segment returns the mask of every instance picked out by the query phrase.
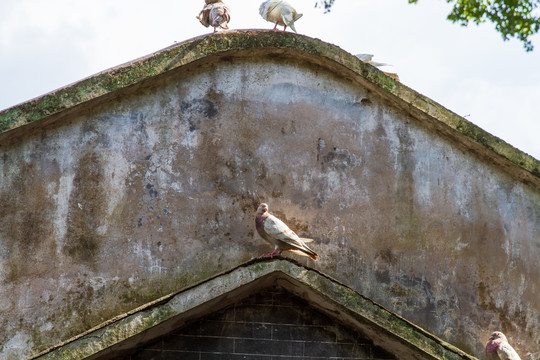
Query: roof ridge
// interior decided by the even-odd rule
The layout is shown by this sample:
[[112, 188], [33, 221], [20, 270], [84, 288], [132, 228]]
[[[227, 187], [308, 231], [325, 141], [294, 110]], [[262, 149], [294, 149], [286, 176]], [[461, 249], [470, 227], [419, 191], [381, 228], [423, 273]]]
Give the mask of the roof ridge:
[[427, 97], [417, 92], [335, 45], [303, 35], [269, 30], [235, 30], [196, 37], [170, 46], [127, 63], [114, 67], [0, 112], [0, 138], [5, 134], [29, 124], [39, 124], [42, 120], [59, 118], [62, 114], [98, 100], [106, 101], [108, 95], [116, 91], [128, 89], [149, 79], [163, 75], [170, 71], [211, 56], [226, 56], [248, 50], [250, 56], [254, 50], [282, 53], [287, 50], [297, 53], [304, 53], [302, 57], [339, 71], [346, 70], [359, 82], [374, 89], [379, 95], [391, 100], [394, 104], [433, 129], [451, 137], [483, 157], [489, 159], [527, 184], [540, 188], [540, 161], [500, 139]]
[[[356, 321], [366, 322], [385, 332], [389, 336], [408, 348], [420, 351], [430, 358], [441, 359], [467, 359], [472, 360], [477, 359], [448, 343], [340, 282], [321, 272], [289, 258], [278, 256], [272, 258], [254, 258], [200, 282], [142, 305], [126, 313], [117, 316], [63, 342], [29, 358], [42, 360], [59, 358], [66, 359], [81, 359], [97, 355], [126, 341], [144, 334], [146, 342], [163, 335], [157, 333], [157, 329], [168, 321], [183, 315], [187, 317], [196, 318], [203, 316], [205, 310], [209, 313], [220, 310], [209, 304], [218, 301], [220, 307], [229, 305], [224, 299], [233, 303], [238, 300], [238, 291], [243, 291], [244, 297], [252, 291], [259, 291], [269, 286], [281, 286], [300, 297], [309, 289], [313, 295], [342, 308], [356, 317]], [[272, 274], [284, 274], [288, 280], [282, 283], [275, 282], [281, 276]], [[320, 311], [326, 305], [311, 301]], [[200, 311], [195, 315], [185, 315], [196, 310]], [[147, 333], [155, 329], [154, 338]], [[182, 326], [175, 322], [174, 329]], [[266, 282], [269, 277], [276, 280]], [[295, 282], [303, 285], [299, 289]]]

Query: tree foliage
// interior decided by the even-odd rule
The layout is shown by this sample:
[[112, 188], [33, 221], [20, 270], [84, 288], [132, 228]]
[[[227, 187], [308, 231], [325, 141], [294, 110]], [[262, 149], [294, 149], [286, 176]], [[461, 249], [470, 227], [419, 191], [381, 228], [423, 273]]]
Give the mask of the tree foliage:
[[[478, 24], [488, 21], [493, 23], [496, 29], [501, 35], [505, 41], [512, 37], [519, 39], [523, 44], [526, 51], [534, 50], [530, 38], [540, 30], [540, 0], [445, 0], [449, 3], [453, 3], [453, 7], [447, 19], [463, 26], [467, 26], [471, 22]], [[326, 13], [330, 11], [335, 0], [317, 0], [315, 7], [322, 7]], [[408, 0], [409, 3], [416, 3], [420, 0]]]

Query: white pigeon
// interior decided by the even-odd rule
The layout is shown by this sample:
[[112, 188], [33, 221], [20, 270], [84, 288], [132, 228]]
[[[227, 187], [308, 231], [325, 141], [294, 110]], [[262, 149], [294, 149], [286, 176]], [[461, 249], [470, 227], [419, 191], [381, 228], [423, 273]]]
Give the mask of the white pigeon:
[[376, 67], [387, 66], [391, 66], [390, 64], [375, 62], [372, 60], [374, 55], [370, 54], [356, 54], [355, 56], [364, 62], [374, 66]]
[[[378, 68], [384, 66], [392, 66], [392, 65], [385, 63], [374, 62], [372, 59], [373, 59], [373, 55], [371, 54], [356, 54], [355, 56], [359, 59], [365, 63], [369, 64]], [[399, 81], [399, 75], [395, 73], [385, 72], [383, 73], [397, 81]]]
[[228, 23], [230, 20], [230, 10], [228, 6], [220, 0], [205, 0], [206, 4], [196, 18], [206, 27], [211, 26], [214, 28], [214, 32], [216, 32], [218, 27], [222, 29], [228, 29]]
[[279, 219], [268, 212], [268, 205], [263, 203], [258, 206], [255, 219], [256, 229], [260, 236], [271, 244], [275, 246], [274, 251], [271, 253], [263, 255], [272, 257], [276, 254], [279, 255], [284, 251], [289, 251], [300, 255], [309, 257], [315, 261], [317, 261], [318, 255], [304, 243], [313, 241], [307, 238], [301, 238], [284, 223]]
[[521, 360], [518, 354], [508, 342], [507, 338], [503, 333], [499, 331], [492, 332], [492, 334], [487, 343], [485, 348], [486, 356], [488, 360]]
[[283, 32], [285, 31], [288, 25], [294, 32], [297, 32], [294, 25], [294, 22], [301, 18], [304, 14], [299, 14], [288, 2], [281, 0], [265, 0], [260, 6], [259, 10], [260, 14], [265, 20], [270, 22], [275, 23], [274, 31], [276, 30], [278, 25], [284, 26]]

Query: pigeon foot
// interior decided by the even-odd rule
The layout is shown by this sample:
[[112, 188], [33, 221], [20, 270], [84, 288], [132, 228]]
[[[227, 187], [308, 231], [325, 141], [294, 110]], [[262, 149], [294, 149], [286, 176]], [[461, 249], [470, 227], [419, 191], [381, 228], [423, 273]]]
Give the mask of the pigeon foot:
[[272, 259], [274, 255], [276, 255], [277, 252], [277, 255], [281, 255], [281, 251], [277, 250], [279, 249], [274, 249], [274, 251], [270, 253], [264, 254], [262, 255], [265, 256], [270, 256]]

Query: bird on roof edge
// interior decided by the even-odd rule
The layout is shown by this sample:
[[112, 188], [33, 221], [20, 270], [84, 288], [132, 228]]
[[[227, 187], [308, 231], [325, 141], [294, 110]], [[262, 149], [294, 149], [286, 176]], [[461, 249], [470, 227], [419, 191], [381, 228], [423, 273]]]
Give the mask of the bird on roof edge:
[[[383, 63], [381, 63], [373, 61], [373, 56], [375, 55], [369, 54], [356, 54], [355, 57], [356, 57], [363, 62], [371, 65], [377, 68], [384, 66], [392, 66], [391, 64]], [[383, 72], [387, 75], [397, 81], [399, 81], [399, 77], [397, 73]]]
[[355, 57], [366, 63], [367, 63], [376, 67], [387, 66], [392, 66], [389, 64], [385, 63], [381, 63], [373, 61], [373, 59], [374, 55], [370, 54], [356, 54]]
[[295, 28], [295, 22], [303, 16], [303, 14], [299, 14], [292, 5], [285, 1], [281, 0], [266, 0], [260, 5], [259, 12], [263, 19], [270, 22], [275, 23], [274, 30], [276, 30], [278, 25], [284, 26], [283, 32], [285, 31], [288, 25], [294, 32], [297, 32]]
[[310, 257], [312, 260], [317, 261], [318, 255], [304, 243], [310, 242], [314, 239], [301, 238], [282, 221], [268, 212], [268, 205], [265, 203], [261, 203], [257, 209], [255, 218], [256, 230], [262, 238], [274, 246], [273, 252], [262, 255], [267, 256], [281, 255], [282, 251], [289, 251], [299, 255]]
[[200, 21], [203, 26], [207, 27], [211, 26], [214, 28], [214, 32], [216, 32], [218, 28], [225, 29], [229, 29], [228, 24], [230, 20], [230, 10], [228, 6], [220, 0], [205, 0], [206, 4], [196, 18]]
[[518, 354], [508, 342], [507, 338], [503, 333], [499, 331], [494, 331], [491, 335], [487, 343], [485, 348], [486, 356], [488, 360], [521, 360]]

